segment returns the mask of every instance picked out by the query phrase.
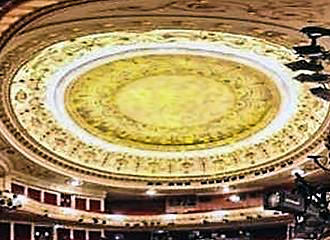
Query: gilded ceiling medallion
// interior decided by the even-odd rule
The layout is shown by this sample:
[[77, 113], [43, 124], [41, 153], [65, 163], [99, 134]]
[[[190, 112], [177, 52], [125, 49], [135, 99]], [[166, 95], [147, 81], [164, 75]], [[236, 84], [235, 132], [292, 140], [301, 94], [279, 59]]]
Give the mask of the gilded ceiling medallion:
[[109, 142], [134, 148], [165, 151], [179, 151], [202, 149], [234, 143], [255, 133], [269, 124], [274, 118], [278, 112], [280, 104], [280, 94], [274, 82], [265, 74], [247, 65], [237, 62], [209, 56], [187, 55], [186, 51], [181, 54], [146, 55], [131, 57], [109, 62], [95, 68], [77, 77], [66, 90], [65, 97], [66, 108], [72, 118], [78, 125], [92, 134]]
[[10, 97], [12, 112], [25, 135], [45, 152], [55, 158], [89, 168], [120, 175], [156, 178], [161, 177], [214, 176], [238, 173], [267, 164], [284, 161], [292, 154], [299, 152], [305, 144], [317, 137], [328, 117], [329, 104], [312, 96], [307, 87], [291, 79], [295, 75], [283, 64], [295, 60], [295, 55], [287, 48], [252, 37], [216, 32], [185, 30], [155, 30], [155, 31], [136, 33], [118, 32], [90, 35], [57, 43], [42, 50], [19, 69], [10, 83]]

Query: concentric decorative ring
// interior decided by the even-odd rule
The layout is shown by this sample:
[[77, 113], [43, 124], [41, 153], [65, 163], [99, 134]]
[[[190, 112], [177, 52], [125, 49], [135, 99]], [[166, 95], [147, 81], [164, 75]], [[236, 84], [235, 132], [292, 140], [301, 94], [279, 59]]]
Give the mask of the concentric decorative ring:
[[[17, 73], [11, 87], [11, 97], [17, 118], [30, 135], [50, 151], [70, 161], [92, 168], [116, 173], [149, 176], [181, 176], [207, 174], [219, 174], [229, 171], [236, 171], [284, 157], [288, 153], [298, 148], [314, 134], [327, 116], [327, 105], [314, 97], [298, 83], [291, 81], [292, 73], [280, 63], [292, 60], [294, 56], [286, 48], [249, 37], [219, 33], [165, 30], [140, 33], [113, 33], [87, 36], [75, 40], [58, 43], [41, 52]], [[191, 104], [199, 116], [203, 111], [202, 107], [207, 105], [204, 116], [196, 118], [188, 112], [186, 107], [203, 85], [205, 90], [196, 103]], [[175, 109], [167, 108], [157, 104], [163, 100], [152, 102], [155, 95], [161, 95], [166, 103], [183, 103]], [[231, 75], [227, 73], [221, 75], [219, 69], [229, 69], [234, 66], [239, 66], [240, 70]], [[306, 111], [314, 111], [316, 117], [306, 120]], [[178, 67], [184, 72], [181, 82], [177, 79]], [[176, 100], [178, 92], [187, 99], [181, 102]], [[134, 69], [134, 64], [137, 60], [141, 69], [146, 66], [143, 71]], [[224, 109], [211, 110], [219, 104], [224, 105]], [[140, 115], [136, 112], [135, 108], [143, 108]], [[149, 75], [141, 75], [149, 67]], [[176, 84], [182, 84], [179, 92]], [[208, 91], [215, 95], [210, 98]], [[163, 119], [157, 118], [161, 112]]]

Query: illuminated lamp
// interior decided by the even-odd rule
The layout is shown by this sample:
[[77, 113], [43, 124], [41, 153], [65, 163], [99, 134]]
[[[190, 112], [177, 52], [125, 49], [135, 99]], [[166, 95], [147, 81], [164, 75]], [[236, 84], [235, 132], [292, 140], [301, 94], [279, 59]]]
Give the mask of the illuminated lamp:
[[146, 194], [150, 196], [156, 195], [156, 193], [157, 193], [155, 189], [150, 189], [146, 191]]
[[233, 194], [235, 195], [231, 195], [229, 198], [230, 201], [236, 203], [240, 201], [241, 200], [239, 195]]
[[79, 179], [73, 178], [73, 179], [66, 181], [66, 183], [74, 187], [77, 187], [82, 185], [82, 183]]

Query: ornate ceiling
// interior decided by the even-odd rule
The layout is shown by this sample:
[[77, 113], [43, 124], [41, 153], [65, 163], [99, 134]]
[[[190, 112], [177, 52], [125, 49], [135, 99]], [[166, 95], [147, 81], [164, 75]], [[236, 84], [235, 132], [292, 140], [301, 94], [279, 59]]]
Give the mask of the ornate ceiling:
[[21, 67], [10, 83], [10, 99], [14, 114], [20, 125], [33, 140], [45, 147], [48, 154], [55, 154], [68, 161], [92, 168], [118, 173], [147, 176], [175, 176], [219, 174], [226, 171], [235, 171], [286, 157], [287, 153], [300, 147], [317, 132], [327, 116], [328, 109], [326, 104], [312, 96], [307, 89], [291, 80], [293, 74], [281, 64], [295, 58], [288, 49], [256, 39], [242, 36], [211, 32], [166, 30], [147, 32], [142, 34], [116, 33], [93, 35], [55, 44], [45, 49]]
[[305, 163], [308, 153], [324, 152], [323, 139], [329, 130], [329, 104], [311, 95], [308, 86], [292, 80], [298, 72], [292, 72], [284, 64], [297, 59], [290, 47], [304, 39], [296, 30], [309, 22], [326, 24], [323, 19], [326, 7], [322, 1], [287, 1], [269, 2], [255, 0], [245, 1], [169, 1], [82, 1], [65, 1], [39, 10], [20, 20], [3, 34], [1, 39], [0, 66], [2, 70], [1, 101], [1, 132], [6, 142], [18, 152], [19, 158], [58, 174], [80, 176], [83, 180], [108, 185], [127, 185], [129, 181], [151, 181], [223, 179], [251, 182], [260, 177], [255, 172], [266, 171], [269, 177], [283, 176], [283, 170], [288, 176], [291, 169]]

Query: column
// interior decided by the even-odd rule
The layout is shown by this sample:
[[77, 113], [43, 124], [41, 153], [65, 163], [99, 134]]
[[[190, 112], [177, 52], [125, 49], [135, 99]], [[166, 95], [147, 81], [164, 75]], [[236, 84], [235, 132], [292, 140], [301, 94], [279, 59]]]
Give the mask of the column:
[[61, 204], [61, 194], [60, 193], [56, 193], [57, 197], [57, 206], [60, 206]]
[[[4, 177], [0, 177], [0, 191], [2, 191], [6, 190], [6, 181], [6, 176], [2, 176]], [[7, 188], [7, 189], [11, 189], [9, 188]]]
[[31, 223], [31, 240], [35, 240], [35, 223]]
[[1, 190], [10, 190], [11, 188], [11, 176], [7, 175], [4, 176], [3, 189]]
[[85, 236], [86, 240], [89, 240], [89, 231], [90, 230], [86, 229], [85, 230], [86, 238]]
[[73, 228], [70, 228], [70, 239], [74, 239], [74, 235]]
[[103, 199], [101, 199], [101, 203], [100, 208], [101, 212], [104, 212], [105, 210], [105, 200]]
[[14, 240], [14, 223], [12, 222], [10, 222], [10, 240]]
[[58, 240], [57, 233], [57, 226], [56, 228], [54, 224], [53, 229], [53, 240]]
[[90, 198], [86, 198], [86, 210], [89, 211], [90, 209]]
[[76, 201], [75, 200], [76, 196], [75, 195], [71, 195], [71, 208], [74, 208], [75, 210], [76, 205]]
[[43, 204], [44, 202], [44, 192], [45, 191], [41, 190], [41, 196], [40, 200]]
[[24, 196], [28, 197], [28, 188], [25, 184], [24, 187]]

